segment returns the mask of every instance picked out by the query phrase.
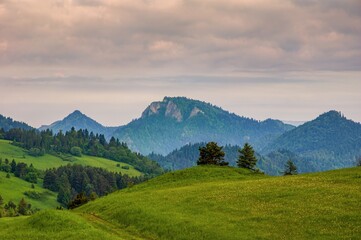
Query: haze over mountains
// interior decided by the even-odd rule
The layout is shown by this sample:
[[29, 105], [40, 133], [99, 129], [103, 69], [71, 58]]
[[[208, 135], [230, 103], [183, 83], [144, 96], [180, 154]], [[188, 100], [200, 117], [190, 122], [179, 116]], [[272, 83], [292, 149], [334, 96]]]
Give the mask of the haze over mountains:
[[[68, 131], [73, 127], [77, 129], [86, 129], [90, 132], [102, 134], [109, 139], [113, 136], [126, 143], [133, 150], [146, 155], [153, 153], [153, 157], [164, 167], [168, 168], [172, 166], [177, 169], [193, 165], [195, 161], [194, 152], [197, 152], [198, 145], [204, 142], [215, 141], [222, 145], [242, 146], [246, 142], [251, 143], [259, 154], [264, 158], [260, 163], [265, 171], [274, 174], [283, 167], [285, 161], [291, 158], [297, 162], [301, 171], [317, 171], [350, 166], [354, 164], [356, 157], [361, 155], [361, 124], [349, 120], [337, 111], [331, 111], [323, 114], [314, 120], [296, 127], [278, 120], [268, 119], [264, 121], [259, 121], [231, 113], [211, 104], [182, 97], [166, 97], [161, 101], [151, 103], [143, 112], [140, 118], [134, 120], [126, 125], [117, 127], [105, 127], [77, 110], [63, 119], [46, 126], [42, 126], [39, 130], [51, 129], [55, 133]], [[25, 128], [30, 127], [25, 124], [15, 123], [3, 117], [0, 126], [6, 129], [13, 126]], [[185, 161], [183, 153], [177, 153], [178, 149], [184, 151], [182, 147], [186, 145], [194, 155]], [[229, 147], [231, 154], [235, 156], [237, 147]], [[163, 157], [172, 152], [167, 159]], [[157, 153], [164, 156], [154, 157]], [[229, 161], [234, 164], [235, 158]]]

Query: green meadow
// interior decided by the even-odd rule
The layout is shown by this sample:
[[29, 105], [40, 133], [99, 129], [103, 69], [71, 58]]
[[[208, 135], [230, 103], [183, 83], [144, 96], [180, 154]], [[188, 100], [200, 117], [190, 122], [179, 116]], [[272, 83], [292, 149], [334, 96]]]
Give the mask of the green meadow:
[[[122, 174], [126, 174], [130, 176], [139, 176], [142, 174], [132, 166], [128, 164], [107, 159], [103, 158], [84, 155], [81, 157], [72, 157], [72, 161], [65, 161], [58, 157], [52, 155], [46, 154], [44, 156], [34, 157], [28, 154], [26, 150], [16, 146], [12, 145], [9, 141], [5, 140], [0, 140], [0, 156], [3, 160], [7, 158], [10, 162], [13, 158], [17, 162], [24, 162], [28, 164], [32, 164], [35, 168], [43, 170], [56, 167], [63, 166], [69, 164], [77, 164], [103, 168], [113, 172], [121, 172]], [[130, 167], [128, 169], [121, 168], [125, 166]], [[119, 164], [119, 166], [116, 165]]]
[[[16, 177], [12, 173], [10, 178], [6, 178], [6, 173], [0, 171], [0, 194], [3, 198], [5, 203], [12, 201], [17, 205], [23, 197], [27, 202], [31, 204], [33, 208], [44, 209], [55, 208], [60, 205], [56, 200], [57, 194], [53, 192], [46, 189], [42, 188], [42, 181], [34, 185], [34, 190], [31, 186], [31, 183]], [[31, 198], [23, 193], [28, 192], [36, 192], [39, 197], [38, 199]]]
[[342, 239], [359, 239], [361, 235], [361, 168], [357, 168], [294, 176], [276, 177], [269, 177], [258, 174], [251, 173], [243, 169], [207, 166], [193, 168], [167, 174], [143, 184], [112, 194], [82, 207], [76, 212], [86, 212], [94, 214], [108, 221], [147, 237], [154, 237], [158, 239]]
[[[49, 239], [77, 239], [84, 237], [91, 239], [210, 239], [352, 239], [361, 239], [361, 168], [354, 168], [294, 176], [272, 177], [250, 172], [246, 170], [227, 167], [201, 166], [166, 174], [139, 185], [113, 193], [98, 199], [72, 211], [45, 211], [29, 217], [0, 219], [1, 228], [0, 233], [5, 239], [36, 238]], [[17, 225], [21, 226], [17, 232], [12, 231]], [[45, 231], [38, 231], [41, 227]]]

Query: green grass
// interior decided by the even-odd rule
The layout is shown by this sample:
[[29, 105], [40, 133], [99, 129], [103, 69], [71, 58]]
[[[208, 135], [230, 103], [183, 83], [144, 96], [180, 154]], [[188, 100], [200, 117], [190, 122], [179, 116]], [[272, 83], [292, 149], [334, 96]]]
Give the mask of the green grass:
[[361, 168], [357, 168], [333, 171], [322, 173], [282, 177], [268, 177], [250, 173], [244, 170], [218, 167], [197, 167], [165, 175], [141, 185], [112, 194], [80, 208], [76, 212], [90, 212], [112, 223], [148, 237], [159, 239], [330, 239], [359, 239], [361, 235]]
[[[361, 168], [355, 168], [295, 176], [271, 177], [252, 173], [246, 170], [223, 167], [201, 166], [166, 174], [142, 184], [110, 194], [72, 211], [54, 212], [46, 212], [45, 216], [39, 214], [26, 218], [0, 220], [0, 235], [5, 239], [34, 239], [38, 238], [51, 239], [79, 239], [83, 237], [110, 239], [136, 239], [140, 236], [145, 239], [277, 239], [361, 239]], [[20, 229], [13, 233], [18, 224]], [[58, 224], [54, 221], [61, 217]]]
[[[46, 154], [44, 156], [36, 157], [30, 156], [25, 149], [13, 145], [8, 141], [4, 140], [0, 140], [0, 156], [3, 160], [7, 158], [10, 162], [13, 158], [17, 162], [24, 162], [28, 164], [32, 164], [35, 168], [43, 170], [47, 169], [66, 165], [70, 163], [73, 164], [78, 164], [104, 168], [110, 171], [115, 172], [121, 172], [122, 174], [126, 174], [130, 176], [139, 176], [142, 174], [132, 166], [128, 164], [114, 161], [108, 159], [90, 156], [84, 155], [81, 157], [73, 157], [76, 161], [68, 162], [70, 161], [65, 161], [58, 157], [52, 155]], [[121, 168], [123, 166], [128, 166], [130, 169], [125, 169]], [[116, 166], [120, 163], [120, 167]]]
[[[42, 182], [37, 183], [39, 184], [34, 184], [35, 188], [33, 190], [31, 187], [31, 183], [25, 181], [21, 179], [16, 177], [12, 173], [10, 178], [6, 178], [6, 173], [0, 171], [0, 195], [4, 198], [4, 202], [6, 203], [11, 200], [17, 205], [21, 199], [21, 198], [25, 198], [26, 201], [31, 204], [33, 208], [45, 209], [50, 208], [55, 208], [60, 205], [56, 200], [56, 193], [50, 191], [46, 189], [42, 188]], [[40, 194], [40, 199], [34, 199], [30, 198], [23, 193], [27, 191], [34, 191]]]
[[108, 228], [103, 228], [100, 226], [93, 224], [87, 219], [67, 211], [45, 210], [47, 211], [42, 211], [30, 217], [6, 218], [0, 219], [1, 230], [0, 231], [1, 235], [0, 236], [1, 239], [11, 239], [15, 240], [22, 239], [48, 239], [50, 240], [77, 239], [97, 240], [102, 239], [106, 240], [119, 239], [130, 240], [136, 238], [128, 237], [130, 235], [123, 234], [116, 231], [112, 231]]

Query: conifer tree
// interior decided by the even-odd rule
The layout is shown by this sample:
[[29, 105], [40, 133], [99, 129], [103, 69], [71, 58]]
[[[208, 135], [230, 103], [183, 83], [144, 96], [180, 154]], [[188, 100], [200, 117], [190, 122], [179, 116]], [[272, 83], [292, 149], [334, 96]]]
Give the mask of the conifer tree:
[[296, 166], [290, 158], [290, 161], [289, 159], [285, 165], [285, 169], [283, 173], [285, 175], [296, 175], [297, 173], [297, 168]]
[[243, 168], [254, 170], [255, 167], [257, 162], [257, 158], [255, 157], [255, 153], [251, 145], [247, 143], [245, 143], [244, 147], [240, 150], [238, 150], [240, 155], [239, 156], [237, 163], [238, 167]]
[[211, 164], [212, 165], [218, 165], [223, 166], [228, 165], [228, 162], [225, 162], [224, 159], [225, 154], [222, 149], [223, 147], [218, 146], [216, 142], [208, 142], [205, 147], [200, 147], [199, 150], [200, 155], [198, 160], [197, 163], [199, 165]]
[[22, 198], [19, 203], [18, 206], [18, 213], [22, 215], [27, 215], [29, 207], [24, 198]]
[[67, 206], [71, 199], [71, 194], [70, 189], [71, 191], [71, 186], [66, 173], [63, 173], [59, 179], [58, 183], [59, 187], [59, 193], [58, 191], [57, 201]]

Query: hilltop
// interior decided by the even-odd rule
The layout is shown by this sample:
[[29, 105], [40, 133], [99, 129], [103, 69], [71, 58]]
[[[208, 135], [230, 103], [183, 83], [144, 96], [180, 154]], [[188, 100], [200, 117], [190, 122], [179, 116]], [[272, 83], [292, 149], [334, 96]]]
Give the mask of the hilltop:
[[[94, 239], [101, 238], [110, 239], [233, 239], [357, 239], [361, 234], [361, 205], [361, 168], [337, 170], [322, 173], [280, 177], [270, 177], [245, 170], [227, 167], [201, 166], [165, 174], [139, 185], [116, 192], [87, 204], [73, 211], [45, 211], [30, 217], [13, 219], [0, 219], [1, 228], [0, 233], [4, 239], [31, 238], [54, 239], [79, 239], [79, 236]], [[19, 231], [14, 231], [16, 226]]]
[[76, 110], [70, 114], [63, 119], [64, 120], [59, 120], [49, 125], [45, 125], [41, 126], [38, 130], [43, 131], [48, 129], [52, 131], [53, 133], [57, 133], [61, 130], [63, 132], [70, 131], [73, 126], [76, 130], [82, 129], [86, 129], [90, 132], [92, 132], [95, 134], [102, 134], [109, 138], [116, 127], [106, 127], [84, 114], [79, 111], [80, 110]]

